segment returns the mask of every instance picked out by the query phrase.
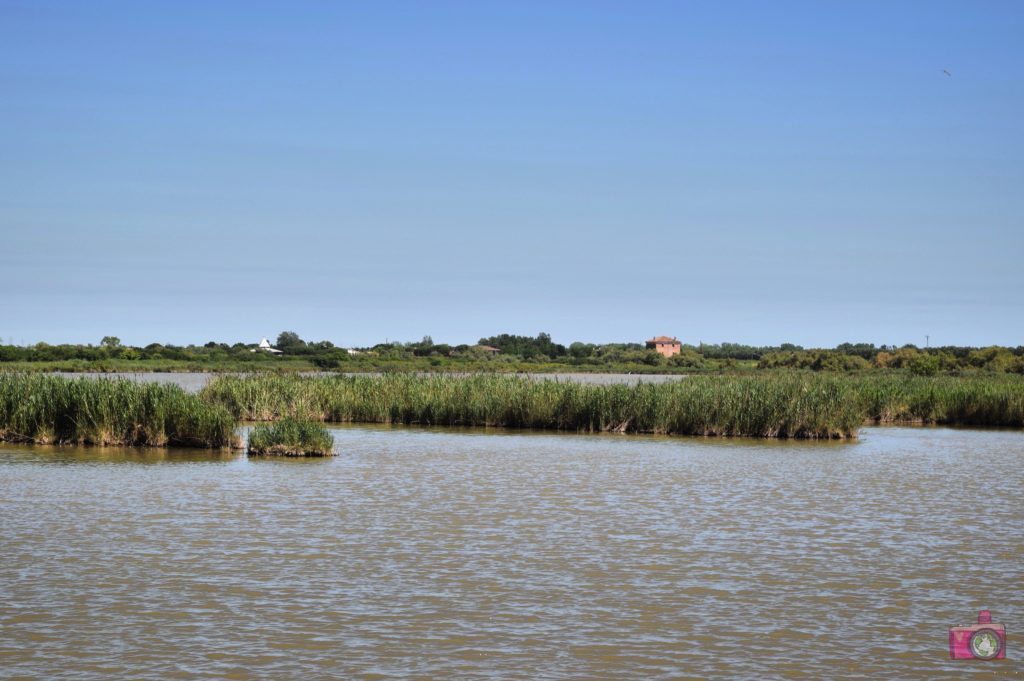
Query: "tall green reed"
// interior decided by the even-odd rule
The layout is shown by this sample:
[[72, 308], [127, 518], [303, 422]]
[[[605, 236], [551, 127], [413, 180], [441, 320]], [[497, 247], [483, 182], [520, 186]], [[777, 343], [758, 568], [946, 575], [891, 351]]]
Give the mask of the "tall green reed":
[[603, 432], [608, 431], [647, 433], [816, 438], [853, 437], [864, 416], [850, 385], [839, 378], [808, 374], [738, 377], [701, 376], [664, 384], [598, 385], [490, 374], [456, 375], [389, 374], [376, 376], [311, 377], [270, 375], [226, 376], [215, 379], [200, 393], [204, 399], [223, 405], [242, 420], [271, 420], [287, 416], [322, 421], [487, 426]]
[[250, 454], [261, 455], [304, 456], [329, 456], [333, 454], [333, 436], [320, 424], [288, 417], [284, 418], [274, 423], [257, 425], [250, 433], [248, 440], [248, 450]]
[[72, 444], [213, 447], [224, 447], [236, 444], [236, 420], [225, 407], [211, 403], [174, 385], [91, 378], [68, 378], [39, 374], [16, 374], [0, 373], [0, 440], [42, 443]]

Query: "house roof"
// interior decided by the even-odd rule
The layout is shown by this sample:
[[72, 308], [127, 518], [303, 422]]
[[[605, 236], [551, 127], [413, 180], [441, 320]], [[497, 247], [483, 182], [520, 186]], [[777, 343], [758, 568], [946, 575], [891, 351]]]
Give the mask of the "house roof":
[[680, 343], [677, 339], [673, 337], [672, 338], [665, 336], [658, 336], [647, 341], [647, 343]]

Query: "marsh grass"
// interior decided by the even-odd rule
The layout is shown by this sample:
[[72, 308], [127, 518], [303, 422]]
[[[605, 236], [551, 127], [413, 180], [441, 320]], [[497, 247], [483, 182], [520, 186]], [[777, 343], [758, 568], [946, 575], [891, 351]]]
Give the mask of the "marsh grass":
[[252, 455], [304, 456], [331, 456], [333, 452], [333, 436], [319, 423], [289, 417], [285, 417], [275, 423], [257, 425], [249, 434], [248, 453]]
[[848, 376], [846, 380], [851, 383], [857, 395], [866, 420], [877, 423], [913, 423], [982, 426], [1024, 427], [1024, 378], [1016, 375], [997, 374], [956, 377], [950, 376], [928, 377], [911, 375], [902, 372]]
[[852, 438], [865, 417], [849, 382], [830, 376], [795, 374], [771, 376], [695, 376], [674, 383], [627, 385], [595, 385], [503, 375], [483, 374], [463, 376], [394, 374], [376, 376], [307, 377], [287, 375], [222, 376], [214, 380], [201, 391], [203, 399], [226, 406], [239, 419], [261, 421], [290, 417], [319, 421], [550, 429], [583, 432], [610, 432], [794, 438]]
[[179, 446], [212, 448], [238, 446], [235, 432], [237, 421], [225, 407], [211, 403], [174, 385], [90, 378], [69, 378], [37, 374], [19, 374], [3, 373], [0, 377], [0, 440], [45, 444], [117, 445], [136, 446]]
[[61, 444], [215, 447], [238, 446], [237, 420], [272, 421], [287, 418], [317, 422], [354, 422], [547, 429], [586, 432], [611, 432], [775, 438], [854, 438], [862, 422], [1024, 427], [1024, 377], [1007, 375], [924, 377], [895, 372], [836, 375], [787, 371], [751, 375], [693, 376], [663, 384], [599, 385], [497, 374], [401, 374], [307, 377], [289, 374], [261, 374], [217, 377], [196, 396], [175, 385], [90, 378], [69, 378], [39, 374], [0, 373], [0, 440]]

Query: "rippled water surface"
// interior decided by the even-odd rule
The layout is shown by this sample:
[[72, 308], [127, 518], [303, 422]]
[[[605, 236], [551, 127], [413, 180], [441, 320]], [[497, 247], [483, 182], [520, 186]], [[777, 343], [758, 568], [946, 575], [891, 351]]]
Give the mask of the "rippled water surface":
[[[736, 678], [913, 679], [1015, 678], [1022, 675], [1020, 633], [1024, 627], [1024, 432], [891, 428], [864, 429], [857, 444], [828, 444], [345, 427], [333, 429], [339, 456], [328, 460], [247, 460], [244, 455], [0, 446], [0, 678], [77, 679], [93, 678], [620, 679]], [[947, 626], [971, 621], [983, 607], [1008, 626], [1010, 660], [984, 663], [948, 661]]]

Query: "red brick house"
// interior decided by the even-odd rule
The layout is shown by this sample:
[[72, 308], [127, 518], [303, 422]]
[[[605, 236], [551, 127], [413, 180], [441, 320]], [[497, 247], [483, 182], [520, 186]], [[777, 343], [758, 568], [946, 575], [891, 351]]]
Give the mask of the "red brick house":
[[646, 341], [646, 348], [655, 350], [660, 354], [666, 357], [670, 357], [681, 352], [681, 344], [675, 337], [659, 336]]

